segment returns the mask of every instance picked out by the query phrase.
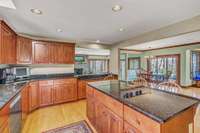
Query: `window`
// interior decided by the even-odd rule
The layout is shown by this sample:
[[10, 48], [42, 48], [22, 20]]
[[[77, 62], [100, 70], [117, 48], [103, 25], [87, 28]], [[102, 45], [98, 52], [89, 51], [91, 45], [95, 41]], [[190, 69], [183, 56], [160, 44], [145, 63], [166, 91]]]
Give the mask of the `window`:
[[100, 73], [109, 72], [109, 60], [105, 59], [101, 59], [97, 60], [89, 60], [89, 67], [91, 68], [89, 68], [91, 73]]
[[154, 58], [150, 59], [149, 58], [148, 65], [148, 71], [152, 72], [153, 75], [157, 75], [159, 77], [163, 77], [163, 79], [169, 79], [176, 80], [178, 84], [179, 83], [180, 71], [180, 55], [166, 55], [162, 56], [158, 56]]
[[200, 70], [199, 72], [200, 68], [200, 52], [194, 51], [193, 50], [191, 57], [191, 78], [195, 80], [199, 80], [200, 78]]

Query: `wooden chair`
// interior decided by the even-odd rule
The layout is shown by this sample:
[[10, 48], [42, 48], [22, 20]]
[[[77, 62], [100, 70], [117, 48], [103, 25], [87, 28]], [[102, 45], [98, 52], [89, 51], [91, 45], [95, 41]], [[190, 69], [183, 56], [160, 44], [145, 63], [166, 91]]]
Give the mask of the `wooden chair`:
[[176, 93], [181, 91], [183, 89], [174, 81], [170, 81], [166, 82], [163, 82], [159, 84], [158, 83], [157, 89], [159, 89], [171, 92], [175, 92]]
[[148, 87], [148, 83], [144, 78], [140, 77], [139, 77], [135, 80], [131, 81], [131, 85], [135, 87], [143, 86]]

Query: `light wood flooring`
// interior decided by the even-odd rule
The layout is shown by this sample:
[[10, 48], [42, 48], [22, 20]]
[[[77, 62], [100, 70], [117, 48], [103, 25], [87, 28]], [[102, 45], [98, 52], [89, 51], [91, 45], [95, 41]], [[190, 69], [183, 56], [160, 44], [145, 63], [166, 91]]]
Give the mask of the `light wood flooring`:
[[[86, 120], [89, 124], [87, 117], [86, 116], [86, 100], [81, 100], [81, 101], [64, 104], [54, 106], [40, 109], [36, 111], [35, 111], [29, 115], [26, 122], [22, 133], [41, 133], [44, 131], [55, 128], [60, 127], [67, 125], [71, 123], [77, 122], [82, 120]], [[190, 88], [188, 89], [184, 89], [184, 91], [182, 93], [186, 95], [190, 95], [198, 97], [200, 97], [200, 88]], [[195, 133], [200, 133], [200, 106], [199, 104], [195, 118]]]
[[[41, 133], [47, 130], [52, 129], [59, 127], [65, 126], [69, 124], [83, 120], [85, 120], [90, 124], [88, 121], [88, 119], [86, 117], [86, 100], [81, 100], [81, 101], [58, 105], [44, 108], [37, 110], [30, 114], [29, 114], [24, 126], [22, 133]], [[91, 124], [90, 127], [92, 128]]]

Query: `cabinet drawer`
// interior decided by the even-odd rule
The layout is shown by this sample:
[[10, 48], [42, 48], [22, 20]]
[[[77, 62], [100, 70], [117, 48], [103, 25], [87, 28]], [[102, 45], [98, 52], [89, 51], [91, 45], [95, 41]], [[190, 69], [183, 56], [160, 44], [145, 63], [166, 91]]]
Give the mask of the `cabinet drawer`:
[[131, 108], [124, 105], [124, 120], [126, 121], [138, 129], [143, 133], [160, 133], [160, 124], [157, 122], [138, 112]]
[[105, 105], [106, 107], [110, 109], [115, 113], [121, 117], [123, 117], [123, 104], [114, 99], [109, 96], [106, 95], [101, 92], [96, 90], [95, 88], [94, 90], [94, 97], [99, 101]]
[[53, 85], [53, 80], [41, 80], [40, 82], [39, 80], [39, 85], [42, 86]]

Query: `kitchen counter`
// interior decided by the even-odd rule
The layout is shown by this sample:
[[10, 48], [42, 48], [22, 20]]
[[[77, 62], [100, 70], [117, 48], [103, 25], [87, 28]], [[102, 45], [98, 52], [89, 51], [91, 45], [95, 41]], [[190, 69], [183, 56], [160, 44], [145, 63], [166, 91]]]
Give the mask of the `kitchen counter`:
[[21, 80], [20, 79], [16, 80], [16, 82], [8, 84], [0, 84], [0, 109], [4, 107], [4, 105], [6, 105], [13, 97], [17, 95], [26, 84], [32, 81], [43, 80], [50, 80], [63, 78], [67, 78], [74, 77], [74, 74], [73, 73], [70, 73], [66, 74], [59, 74], [43, 75], [32, 75], [28, 78]]
[[90, 79], [96, 79], [105, 77], [111, 74], [109, 73], [101, 73], [97, 74], [85, 74], [79, 75], [75, 75], [76, 78], [81, 79], [85, 79], [83, 80]]
[[5, 105], [16, 95], [20, 92], [23, 87], [24, 86], [28, 83], [32, 81], [43, 80], [50, 80], [66, 78], [71, 78], [73, 77], [79, 79], [97, 79], [101, 77], [104, 77], [110, 74], [106, 73], [107, 74], [99, 74], [83, 75], [74, 75], [74, 73], [67, 73], [65, 74], [57, 74], [41, 75], [32, 75], [28, 78], [22, 79], [17, 79], [14, 83], [8, 84], [0, 84], [0, 110]]
[[[115, 80], [113, 81], [107, 81], [93, 82], [88, 84], [88, 85], [105, 94], [117, 100], [133, 109], [138, 111], [147, 116], [160, 123], [164, 123], [178, 114], [199, 103], [199, 100], [191, 97], [186, 96], [182, 96], [171, 93], [168, 93], [154, 89], [147, 88], [143, 87], [137, 88], [131, 88], [129, 84], [126, 82]], [[144, 94], [127, 98], [126, 96], [126, 92], [134, 89], [141, 90], [145, 92]]]

